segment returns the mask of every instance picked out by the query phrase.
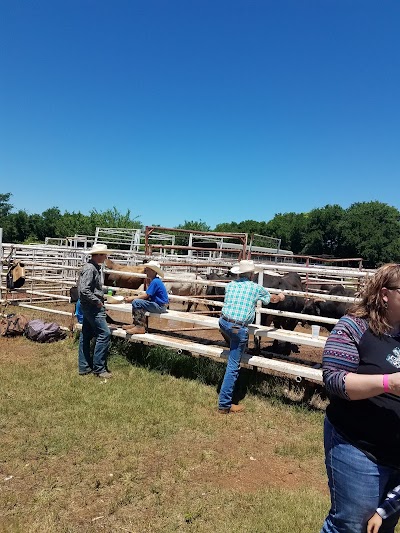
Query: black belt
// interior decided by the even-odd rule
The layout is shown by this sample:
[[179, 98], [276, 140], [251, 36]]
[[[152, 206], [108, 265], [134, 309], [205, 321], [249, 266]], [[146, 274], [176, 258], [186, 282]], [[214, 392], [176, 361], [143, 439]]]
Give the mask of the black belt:
[[242, 321], [235, 320], [227, 317], [223, 315], [221, 315], [221, 318], [228, 322], [239, 325], [239, 326], [243, 327], [247, 327], [248, 323], [246, 323]]

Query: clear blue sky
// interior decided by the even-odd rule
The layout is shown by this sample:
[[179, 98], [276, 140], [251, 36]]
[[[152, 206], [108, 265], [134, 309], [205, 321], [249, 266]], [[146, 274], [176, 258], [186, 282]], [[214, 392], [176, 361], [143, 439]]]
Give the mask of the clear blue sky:
[[0, 0], [0, 193], [11, 192], [13, 206], [35, 214], [54, 206], [70, 211], [104, 210], [114, 206], [124, 214], [128, 208], [145, 225], [175, 226], [187, 220], [202, 220], [213, 227], [218, 223], [250, 219], [269, 221], [276, 213], [303, 212], [335, 202], [346, 208], [354, 202], [377, 200], [400, 208], [400, 0], [100, 0]]

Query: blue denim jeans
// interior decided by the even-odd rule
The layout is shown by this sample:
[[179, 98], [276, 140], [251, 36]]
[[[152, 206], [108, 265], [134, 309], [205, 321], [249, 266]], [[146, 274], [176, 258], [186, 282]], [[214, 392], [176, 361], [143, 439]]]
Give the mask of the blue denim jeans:
[[225, 320], [221, 317], [219, 321], [220, 330], [230, 339], [230, 350], [226, 369], [219, 396], [219, 409], [228, 409], [231, 407], [234, 388], [239, 374], [240, 362], [248, 344], [249, 334], [248, 328], [244, 326], [239, 327], [232, 323]]
[[[79, 343], [78, 364], [79, 372], [83, 373], [92, 371], [99, 374], [107, 370], [106, 365], [111, 333], [106, 321], [106, 316], [105, 307], [97, 308], [93, 306], [85, 306], [81, 305], [83, 314], [83, 320]], [[94, 336], [96, 340], [93, 357], [91, 356], [90, 343]]]
[[166, 305], [162, 306], [161, 306], [154, 302], [147, 300], [138, 299], [132, 301], [132, 306], [133, 310], [143, 310], [144, 312], [157, 313], [161, 313], [159, 314], [166, 312]]
[[[331, 508], [320, 533], [365, 533], [368, 520], [375, 512], [380, 503], [384, 500], [389, 490], [393, 488], [400, 483], [400, 473], [392, 468], [376, 464], [372, 461], [361, 451], [352, 445], [339, 434], [329, 420], [325, 417], [324, 432], [325, 460], [331, 497]], [[393, 533], [399, 516], [396, 514], [383, 521], [379, 533]]]

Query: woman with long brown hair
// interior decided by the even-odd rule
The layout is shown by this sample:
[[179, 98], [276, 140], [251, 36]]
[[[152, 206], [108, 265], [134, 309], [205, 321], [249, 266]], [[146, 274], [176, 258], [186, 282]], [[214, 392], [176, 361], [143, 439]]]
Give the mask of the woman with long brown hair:
[[[336, 325], [326, 343], [323, 358], [323, 378], [330, 400], [326, 413], [324, 432], [325, 458], [331, 497], [331, 508], [320, 533], [365, 533], [368, 521], [385, 498], [387, 493], [400, 483], [400, 264], [387, 264], [379, 268], [367, 282], [360, 295], [360, 299]], [[393, 532], [398, 519], [398, 512], [383, 521], [380, 533]]]

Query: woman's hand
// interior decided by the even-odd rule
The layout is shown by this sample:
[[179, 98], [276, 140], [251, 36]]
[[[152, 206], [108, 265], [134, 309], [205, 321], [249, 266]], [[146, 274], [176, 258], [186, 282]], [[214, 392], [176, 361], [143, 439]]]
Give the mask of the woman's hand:
[[375, 513], [370, 519], [368, 522], [367, 529], [367, 533], [377, 533], [379, 530], [382, 524], [382, 520], [381, 516], [377, 513]]

